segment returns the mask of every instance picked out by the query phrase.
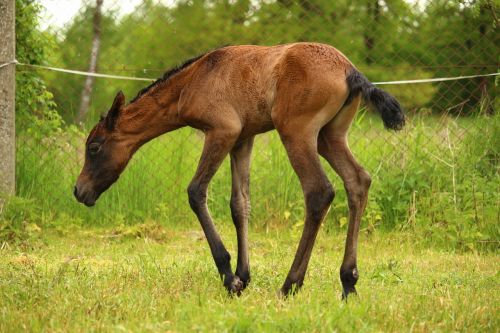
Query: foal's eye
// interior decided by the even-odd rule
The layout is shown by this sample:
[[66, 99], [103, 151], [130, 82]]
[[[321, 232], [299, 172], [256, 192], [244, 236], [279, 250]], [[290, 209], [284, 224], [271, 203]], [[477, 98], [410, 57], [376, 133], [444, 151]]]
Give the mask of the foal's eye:
[[95, 155], [96, 154], [100, 151], [101, 147], [101, 144], [99, 143], [92, 143], [88, 146], [88, 150], [91, 155]]

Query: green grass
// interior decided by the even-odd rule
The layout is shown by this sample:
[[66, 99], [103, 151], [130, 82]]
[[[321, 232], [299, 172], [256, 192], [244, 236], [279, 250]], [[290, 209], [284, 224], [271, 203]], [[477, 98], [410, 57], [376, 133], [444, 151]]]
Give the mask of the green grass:
[[[277, 292], [290, 266], [300, 233], [301, 227], [251, 228], [250, 239], [252, 282], [241, 297], [228, 297], [219, 280], [205, 240], [199, 230], [192, 225], [174, 228], [147, 223], [129, 227], [80, 229], [76, 227], [45, 230], [33, 230], [31, 238], [21, 244], [4, 243], [0, 253], [0, 332], [9, 332], [258, 332], [445, 332], [456, 331], [495, 332], [500, 328], [499, 258], [497, 254], [455, 253], [438, 250], [415, 241], [415, 236], [408, 232], [362, 232], [360, 239], [359, 266], [361, 277], [358, 283], [359, 298], [350, 298], [347, 304], [340, 300], [341, 289], [338, 274], [343, 249], [344, 231], [331, 231], [324, 225], [319, 235], [303, 288], [298, 294], [288, 299], [278, 298]], [[219, 225], [230, 252], [235, 256], [235, 234], [228, 220]]]

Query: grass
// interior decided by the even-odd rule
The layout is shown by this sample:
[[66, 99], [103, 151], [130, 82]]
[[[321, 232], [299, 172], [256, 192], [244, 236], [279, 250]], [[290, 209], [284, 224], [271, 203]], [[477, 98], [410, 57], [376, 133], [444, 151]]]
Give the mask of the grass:
[[[461, 253], [445, 252], [416, 242], [413, 234], [406, 232], [362, 232], [360, 239], [359, 266], [361, 277], [358, 283], [359, 298], [352, 297], [347, 304], [340, 300], [341, 289], [338, 274], [343, 248], [344, 232], [330, 231], [325, 225], [321, 230], [310, 264], [304, 287], [296, 296], [282, 300], [276, 294], [290, 266], [300, 233], [301, 227], [251, 228], [250, 239], [252, 282], [241, 297], [228, 297], [219, 280], [206, 243], [199, 229], [192, 226], [166, 227], [150, 222], [133, 226], [83, 229], [77, 227], [34, 231], [32, 237], [22, 244], [4, 243], [0, 251], [0, 332], [7, 332], [198, 332], [393, 332], [444, 332], [457, 331], [496, 332], [500, 326], [498, 311], [500, 305], [499, 276], [500, 258], [495, 254]], [[220, 224], [223, 237], [235, 258], [235, 234], [229, 222]]]

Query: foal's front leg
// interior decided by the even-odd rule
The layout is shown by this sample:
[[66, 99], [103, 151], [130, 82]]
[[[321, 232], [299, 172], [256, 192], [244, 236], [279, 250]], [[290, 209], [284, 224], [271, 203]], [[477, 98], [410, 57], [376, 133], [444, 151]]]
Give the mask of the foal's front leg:
[[248, 248], [248, 222], [250, 211], [250, 196], [249, 189], [250, 161], [254, 138], [254, 136], [239, 144], [232, 149], [230, 154], [231, 158], [232, 186], [231, 200], [230, 205], [232, 217], [236, 229], [238, 244], [238, 257], [235, 275], [243, 282], [244, 289], [250, 281], [249, 259]]
[[243, 284], [239, 278], [232, 273], [230, 262], [230, 255], [226, 249], [218, 233], [210, 215], [207, 205], [207, 192], [208, 184], [233, 146], [238, 136], [239, 132], [218, 130], [206, 133], [205, 143], [198, 167], [195, 175], [188, 188], [189, 202], [192, 209], [198, 217], [209, 244], [212, 255], [225, 286], [228, 291], [235, 293], [239, 293], [243, 288]]

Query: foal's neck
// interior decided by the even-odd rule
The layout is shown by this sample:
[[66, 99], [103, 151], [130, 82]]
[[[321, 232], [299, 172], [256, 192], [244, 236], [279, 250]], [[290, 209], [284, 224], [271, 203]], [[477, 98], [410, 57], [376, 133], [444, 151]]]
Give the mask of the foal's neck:
[[127, 105], [120, 116], [118, 127], [123, 136], [128, 138], [132, 144], [136, 144], [138, 149], [143, 144], [163, 134], [185, 126], [187, 125], [179, 118], [178, 107], [178, 103], [180, 96], [182, 90], [187, 81], [186, 73], [181, 72], [167, 80], [157, 83], [140, 96]]

